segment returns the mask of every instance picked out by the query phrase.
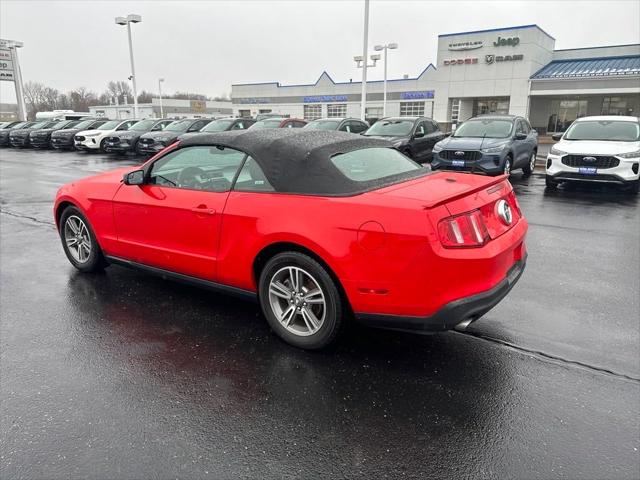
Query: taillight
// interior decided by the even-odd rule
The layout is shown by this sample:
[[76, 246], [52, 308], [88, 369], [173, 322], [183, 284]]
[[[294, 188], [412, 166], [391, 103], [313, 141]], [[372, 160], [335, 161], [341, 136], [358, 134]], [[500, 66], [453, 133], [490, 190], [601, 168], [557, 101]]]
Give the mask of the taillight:
[[479, 247], [485, 244], [489, 237], [487, 229], [483, 220], [482, 213], [478, 210], [474, 210], [457, 216], [446, 218], [440, 221], [438, 225], [438, 231], [441, 242], [443, 246], [448, 248], [461, 247]]
[[516, 196], [513, 190], [511, 190], [507, 196], [507, 200], [510, 204], [510, 206], [514, 208], [516, 211], [519, 217], [523, 216]]

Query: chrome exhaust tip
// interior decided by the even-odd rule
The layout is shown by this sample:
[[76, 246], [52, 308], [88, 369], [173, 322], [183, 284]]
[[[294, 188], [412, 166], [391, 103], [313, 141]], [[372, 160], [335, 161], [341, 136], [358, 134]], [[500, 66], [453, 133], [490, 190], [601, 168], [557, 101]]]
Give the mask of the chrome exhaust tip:
[[459, 331], [465, 331], [467, 328], [475, 319], [474, 317], [471, 317], [461, 322], [454, 327], [454, 330]]

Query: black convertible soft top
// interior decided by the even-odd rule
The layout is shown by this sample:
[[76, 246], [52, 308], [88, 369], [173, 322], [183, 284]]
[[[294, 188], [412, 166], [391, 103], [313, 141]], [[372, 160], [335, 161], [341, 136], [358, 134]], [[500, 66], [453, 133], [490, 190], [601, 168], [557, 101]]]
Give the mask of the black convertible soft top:
[[385, 140], [366, 137], [344, 132], [295, 129], [265, 129], [263, 130], [245, 130], [198, 134], [181, 141], [181, 146], [209, 145], [225, 146], [243, 151], [249, 155], [259, 164], [267, 178], [276, 191], [284, 193], [295, 193], [311, 195], [352, 195], [427, 174], [425, 169], [419, 169], [373, 181], [361, 182], [348, 179], [330, 160], [335, 155], [361, 149], [375, 147], [392, 148], [392, 144]]

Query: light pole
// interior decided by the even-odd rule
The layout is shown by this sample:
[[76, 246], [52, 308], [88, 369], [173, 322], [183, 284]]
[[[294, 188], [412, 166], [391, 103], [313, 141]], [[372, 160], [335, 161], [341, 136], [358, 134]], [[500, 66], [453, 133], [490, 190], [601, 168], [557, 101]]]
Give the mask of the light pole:
[[129, 48], [131, 68], [131, 72], [133, 88], [134, 106], [134, 117], [138, 119], [138, 105], [137, 96], [136, 79], [134, 61], [132, 42], [131, 33], [131, 23], [138, 23], [142, 21], [141, 16], [136, 14], [130, 14], [125, 17], [115, 17], [115, 23], [119, 25], [126, 25], [127, 27]]
[[367, 67], [367, 62], [366, 60], [368, 48], [368, 32], [369, 10], [369, 0], [365, 0], [364, 22], [363, 35], [363, 52], [362, 57], [364, 61], [363, 65], [361, 95], [361, 120], [365, 121], [366, 95]]
[[390, 43], [385, 45], [376, 45], [374, 48], [375, 51], [379, 51], [384, 50], [384, 71], [383, 94], [383, 118], [386, 117], [386, 112], [387, 90], [387, 51], [390, 49], [398, 49], [398, 43]]
[[158, 81], [159, 90], [160, 110], [160, 118], [164, 118], [163, 110], [162, 95], [162, 91], [161, 87], [162, 81], [163, 83], [165, 79], [163, 78], [159, 78]]
[[[365, 56], [353, 56], [354, 60], [357, 64], [357, 68], [362, 68], [364, 72], [370, 67], [375, 67], [377, 62], [382, 57], [378, 54], [374, 54], [369, 57], [373, 63], [369, 64], [367, 63], [368, 61]], [[366, 110], [366, 73], [363, 74], [362, 90], [361, 113], [361, 119], [365, 122]]]

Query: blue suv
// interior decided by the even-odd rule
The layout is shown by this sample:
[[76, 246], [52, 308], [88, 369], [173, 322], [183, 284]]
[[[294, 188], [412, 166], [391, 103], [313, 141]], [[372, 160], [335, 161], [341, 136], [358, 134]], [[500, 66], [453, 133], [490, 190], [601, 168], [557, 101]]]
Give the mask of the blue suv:
[[521, 169], [527, 177], [534, 170], [538, 146], [538, 136], [536, 131], [532, 129], [528, 121], [522, 117], [507, 115], [484, 115], [472, 118], [460, 125], [451, 136], [437, 143], [433, 149], [432, 170], [455, 170], [468, 171], [493, 175], [510, 174], [513, 169]]

